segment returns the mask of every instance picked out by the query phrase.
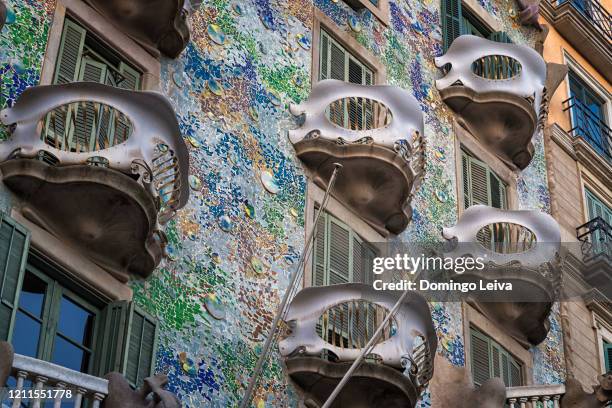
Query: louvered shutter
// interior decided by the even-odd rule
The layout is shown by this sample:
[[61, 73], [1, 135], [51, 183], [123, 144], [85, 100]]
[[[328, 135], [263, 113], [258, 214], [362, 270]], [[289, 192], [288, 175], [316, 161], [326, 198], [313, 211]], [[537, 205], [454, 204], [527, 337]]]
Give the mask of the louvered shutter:
[[[129, 136], [131, 132], [131, 124], [125, 116], [114, 110], [112, 117], [113, 123], [113, 137], [111, 141], [113, 145], [124, 142]], [[121, 62], [119, 66], [119, 71], [123, 77], [121, 81], [119, 82], [118, 87], [129, 90], [140, 90], [141, 75], [135, 70], [123, 62]]]
[[605, 362], [606, 372], [612, 371], [612, 343], [607, 343], [606, 341], [604, 344], [604, 358]]
[[105, 308], [100, 316], [100, 326], [96, 347], [96, 365], [95, 369], [98, 376], [103, 376], [111, 372], [123, 372], [123, 362], [124, 350], [126, 346], [127, 332], [129, 320], [130, 306], [129, 302], [123, 301], [111, 303]]
[[509, 386], [514, 387], [523, 385], [522, 380], [521, 371], [521, 367], [516, 362], [512, 361], [510, 363], [510, 382]]
[[154, 372], [155, 366], [155, 360], [157, 349], [157, 324], [151, 317], [136, 307], [132, 303], [130, 309], [130, 320], [127, 333], [128, 344], [126, 349], [124, 374], [129, 383], [134, 387], [139, 387], [143, 382], [144, 378], [151, 376]]
[[[74, 82], [78, 80], [86, 34], [86, 30], [69, 20], [65, 20], [62, 36], [57, 58], [54, 77], [54, 84], [64, 84]], [[70, 111], [64, 113], [58, 108], [47, 114], [45, 125], [45, 136], [48, 141], [53, 144], [57, 141], [57, 143], [63, 144], [66, 129], [66, 120], [70, 121], [72, 116]]]
[[340, 223], [332, 217], [328, 217], [329, 239], [328, 243], [329, 265], [328, 285], [347, 283], [351, 281], [351, 273], [350, 268], [351, 264], [350, 237], [350, 229]]
[[319, 80], [329, 79], [329, 69], [330, 47], [330, 40], [328, 35], [325, 31], [321, 30], [320, 36], [321, 40], [319, 55]]
[[322, 286], [326, 285], [325, 273], [326, 265], [326, 256], [325, 252], [326, 244], [327, 230], [326, 228], [327, 224], [326, 220], [327, 218], [327, 214], [322, 214], [318, 222], [315, 238], [313, 262], [313, 273], [312, 282], [313, 286]]
[[471, 332], [471, 351], [472, 373], [475, 385], [480, 386], [486, 381], [491, 378], [491, 364], [490, 341], [487, 337], [472, 329]]
[[11, 218], [0, 213], [0, 341], [10, 341], [12, 334], [12, 329], [19, 300], [19, 293], [22, 284], [29, 247], [30, 233], [26, 228], [17, 223]]
[[352, 282], [367, 283], [366, 278], [364, 272], [364, 248], [361, 240], [356, 234], [352, 234]]
[[512, 43], [511, 39], [510, 38], [506, 32], [494, 32], [490, 34], [489, 38], [490, 40], [502, 43]]
[[501, 357], [501, 361], [502, 375], [500, 376], [503, 380], [507, 387], [511, 385], [510, 372], [510, 365], [509, 356], [504, 352], [500, 351]]
[[[74, 114], [75, 120], [71, 122], [70, 130], [71, 128], [70, 146], [78, 152], [95, 150], [100, 121], [101, 108], [100, 104], [87, 101], [79, 102]], [[85, 56], [82, 60], [79, 76], [79, 81], [88, 82], [105, 83], [107, 75], [107, 66], [103, 63], [99, 62]]]
[[86, 34], [86, 30], [69, 20], [65, 20], [63, 32], [56, 65], [54, 83], [58, 84], [62, 84], [74, 82], [79, 79], [79, 70], [81, 66], [81, 62]]
[[442, 0], [441, 8], [441, 12], [443, 36], [443, 46], [445, 52], [447, 50], [455, 39], [460, 36], [461, 30], [461, 0]]
[[[492, 344], [490, 344], [491, 352], [491, 365], [490, 376], [499, 378], [503, 376], [501, 374], [502, 372], [502, 368], [500, 362], [500, 350]], [[489, 343], [491, 343], [490, 340]]]
[[489, 169], [490, 193], [491, 197], [490, 201], [490, 205], [495, 208], [504, 209], [506, 208], [506, 201], [505, 186], [501, 180], [492, 172]]

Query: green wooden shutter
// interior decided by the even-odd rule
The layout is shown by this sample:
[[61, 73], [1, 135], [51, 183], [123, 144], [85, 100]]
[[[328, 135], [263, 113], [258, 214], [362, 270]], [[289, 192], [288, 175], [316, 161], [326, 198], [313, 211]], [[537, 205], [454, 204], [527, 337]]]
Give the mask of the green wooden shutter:
[[329, 285], [345, 283], [351, 282], [352, 251], [351, 250], [351, 236], [349, 228], [332, 217], [328, 217], [328, 232], [329, 236], [328, 243], [328, 251], [329, 257], [327, 283]]
[[129, 320], [130, 304], [124, 301], [110, 303], [104, 310], [100, 318], [100, 322], [95, 353], [97, 362], [95, 368], [98, 376], [103, 376], [110, 372], [123, 372], [123, 358]]
[[314, 246], [313, 269], [312, 286], [326, 286], [325, 272], [326, 268], [326, 257], [325, 250], [326, 246], [327, 230], [326, 228], [327, 224], [326, 220], [327, 214], [323, 213], [319, 219], [316, 233]]
[[79, 70], [81, 66], [81, 62], [86, 34], [86, 30], [75, 23], [67, 19], [65, 22], [56, 65], [54, 83], [59, 84], [69, 83], [77, 81], [79, 77]]
[[[78, 151], [91, 151], [95, 149], [97, 136], [99, 130], [101, 111], [102, 107], [87, 101], [79, 102], [74, 115], [75, 119], [71, 124], [71, 129], [70, 146]], [[107, 73], [107, 65], [90, 58], [84, 57], [82, 60], [79, 76], [79, 81], [87, 82], [106, 83]]]
[[30, 233], [26, 228], [17, 223], [11, 218], [0, 213], [0, 330], [0, 341], [9, 341], [12, 335], [12, 330], [19, 300], [19, 293], [23, 279], [29, 246]]
[[441, 9], [441, 13], [443, 36], [443, 48], [445, 52], [447, 50], [455, 39], [460, 36], [461, 30], [461, 0], [442, 0]]
[[119, 66], [119, 70], [122, 76], [123, 76], [123, 80], [117, 85], [121, 88], [131, 90], [140, 90], [140, 83], [141, 77], [140, 73], [132, 68], [124, 62], [121, 62]]
[[367, 283], [366, 281], [367, 279], [365, 275], [364, 264], [364, 246], [362, 240], [355, 234], [351, 234], [352, 236], [352, 282]]
[[144, 379], [154, 374], [158, 334], [156, 321], [138, 308], [133, 302], [123, 302], [112, 303], [106, 307], [103, 314], [101, 327], [96, 348], [97, 359], [96, 372], [101, 376], [113, 371], [121, 372], [132, 386], [136, 388], [141, 385]]
[[487, 164], [473, 157], [462, 151], [462, 173], [463, 181], [464, 203], [465, 208], [474, 205], [481, 204], [503, 209], [507, 207], [506, 200], [507, 200], [506, 187], [502, 180], [493, 172]]
[[138, 308], [132, 303], [130, 309], [130, 316], [127, 334], [128, 344], [125, 350], [124, 363], [124, 374], [129, 383], [134, 387], [140, 386], [145, 378], [153, 375], [155, 367], [155, 359], [157, 351], [157, 324], [152, 318]]
[[506, 32], [494, 32], [489, 35], [489, 39], [493, 41], [504, 43], [512, 43], [511, 39], [510, 38]]
[[328, 35], [325, 31], [321, 30], [320, 34], [321, 42], [320, 46], [319, 55], [319, 79], [321, 80], [328, 79], [329, 73], [329, 66], [330, 44], [330, 40]]
[[475, 385], [479, 386], [491, 378], [491, 353], [490, 340], [482, 334], [472, 329], [471, 330], [471, 360], [473, 380]]
[[612, 371], [612, 343], [610, 343], [604, 342], [604, 356], [606, 372]]
[[520, 386], [524, 383], [522, 381], [521, 370], [521, 366], [517, 363], [514, 361], [510, 361], [510, 381], [509, 386], [513, 387]]

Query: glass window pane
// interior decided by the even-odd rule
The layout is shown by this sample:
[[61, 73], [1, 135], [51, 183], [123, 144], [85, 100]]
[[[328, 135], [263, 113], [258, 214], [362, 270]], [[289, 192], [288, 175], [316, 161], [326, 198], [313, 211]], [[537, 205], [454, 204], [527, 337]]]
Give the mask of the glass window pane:
[[22, 312], [18, 310], [16, 317], [15, 325], [12, 340], [13, 345], [16, 353], [32, 357], [38, 357], [37, 353], [41, 330], [41, 324]]
[[92, 341], [94, 318], [94, 314], [91, 312], [78, 305], [64, 295], [61, 300], [59, 315], [58, 332], [89, 348], [91, 347]]
[[47, 284], [36, 276], [30, 273], [26, 273], [25, 275], [19, 300], [19, 307], [37, 317], [41, 318], [45, 296], [47, 288]]
[[60, 336], [56, 336], [53, 354], [52, 362], [71, 369], [85, 373], [88, 372], [89, 360], [89, 354], [69, 342]]

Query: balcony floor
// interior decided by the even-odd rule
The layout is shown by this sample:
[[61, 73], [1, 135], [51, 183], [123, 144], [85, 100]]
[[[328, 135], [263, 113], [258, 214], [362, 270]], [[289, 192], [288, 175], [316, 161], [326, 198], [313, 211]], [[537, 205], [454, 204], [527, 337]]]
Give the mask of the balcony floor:
[[[376, 407], [399, 408], [413, 408], [416, 404], [418, 392], [408, 377], [398, 370], [379, 364], [364, 362], [356, 371], [337, 398], [332, 406], [334, 408], [372, 408]], [[290, 358], [285, 361], [289, 375], [296, 385], [304, 391], [306, 395], [305, 400], [312, 399], [319, 407], [323, 404], [350, 367], [352, 363], [334, 363], [315, 357]]]
[[108, 168], [80, 165], [55, 167], [33, 159], [14, 159], [0, 164], [4, 184], [22, 200], [22, 212], [28, 218], [57, 237], [70, 237], [67, 243], [108, 271], [119, 280], [126, 282], [130, 273], [144, 277], [148, 276], [161, 259], [163, 250], [160, 243], [152, 236], [157, 224], [157, 209], [154, 200], [141, 184], [123, 173]]

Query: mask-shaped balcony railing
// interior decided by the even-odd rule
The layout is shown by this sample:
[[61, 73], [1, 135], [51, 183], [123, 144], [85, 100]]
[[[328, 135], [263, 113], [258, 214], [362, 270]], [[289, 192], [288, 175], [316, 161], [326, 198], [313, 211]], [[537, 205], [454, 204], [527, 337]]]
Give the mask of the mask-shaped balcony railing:
[[548, 318], [552, 305], [557, 298], [561, 288], [560, 241], [560, 230], [556, 221], [547, 214], [535, 211], [510, 211], [479, 205], [468, 207], [454, 227], [443, 229], [443, 237], [450, 241], [453, 248], [444, 256], [457, 257], [467, 256], [482, 257], [485, 261], [486, 267], [452, 275], [456, 281], [498, 281], [512, 284], [512, 291], [504, 292], [495, 292], [495, 296], [489, 297], [484, 294], [475, 295], [470, 299], [471, 303], [525, 347], [538, 344], [546, 338], [549, 328]]
[[398, 234], [406, 228], [412, 216], [410, 202], [419, 187], [424, 174], [424, 161], [423, 118], [419, 105], [415, 98], [407, 92], [395, 86], [365, 86], [334, 80], [324, 80], [315, 84], [308, 99], [300, 105], [291, 105], [291, 112], [296, 116], [301, 115], [303, 120], [301, 127], [289, 132], [289, 136], [298, 156], [310, 172], [314, 182], [322, 188], [326, 188], [336, 162], [343, 164], [343, 169], [336, 181], [332, 193], [336, 198], [350, 208], [383, 235]]
[[[279, 344], [280, 351], [293, 379], [310, 398], [323, 404], [333, 389], [332, 383], [337, 384], [391, 310], [401, 294], [377, 291], [365, 284], [343, 284], [320, 287], [310, 287], [299, 292], [291, 302], [286, 319], [287, 330]], [[420, 395], [433, 375], [433, 362], [437, 341], [427, 302], [417, 293], [411, 293], [383, 330], [381, 336], [354, 377], [354, 383], [349, 382], [338, 399], [346, 403], [346, 398], [354, 398], [360, 404], [346, 406], [382, 406], [383, 400], [371, 401], [367, 403], [373, 394], [382, 394], [402, 402], [401, 406], [414, 407]]]
[[184, 49], [190, 40], [190, 29], [188, 19], [189, 14], [193, 13], [200, 5], [201, 1], [195, 0], [84, 0], [90, 5], [125, 33], [154, 54], [162, 53], [171, 58], [176, 58]]
[[572, 126], [568, 133], [575, 137], [581, 137], [600, 155], [612, 164], [612, 131], [604, 121], [579, 100], [574, 96], [562, 102], [564, 106], [563, 111], [570, 111]]
[[540, 55], [534, 50], [526, 46], [498, 42], [471, 35], [463, 35], [454, 40], [446, 54], [435, 59], [437, 67], [443, 68], [450, 63], [450, 69], [443, 78], [435, 81], [442, 98], [462, 119], [464, 125], [470, 132], [493, 150], [502, 160], [521, 169], [525, 168], [532, 159], [533, 153], [532, 136], [545, 125], [549, 99], [567, 72], [567, 67], [557, 64], [546, 64]]
[[0, 143], [0, 160], [4, 183], [24, 200], [25, 215], [58, 237], [72, 241], [87, 256], [122, 280], [126, 280], [129, 273], [147, 277], [162, 258], [165, 238], [159, 227], [188, 201], [188, 153], [180, 134], [174, 111], [169, 102], [159, 93], [128, 91], [95, 83], [83, 83], [33, 87], [26, 90], [14, 106], [0, 113], [1, 121], [13, 128], [11, 139]]

